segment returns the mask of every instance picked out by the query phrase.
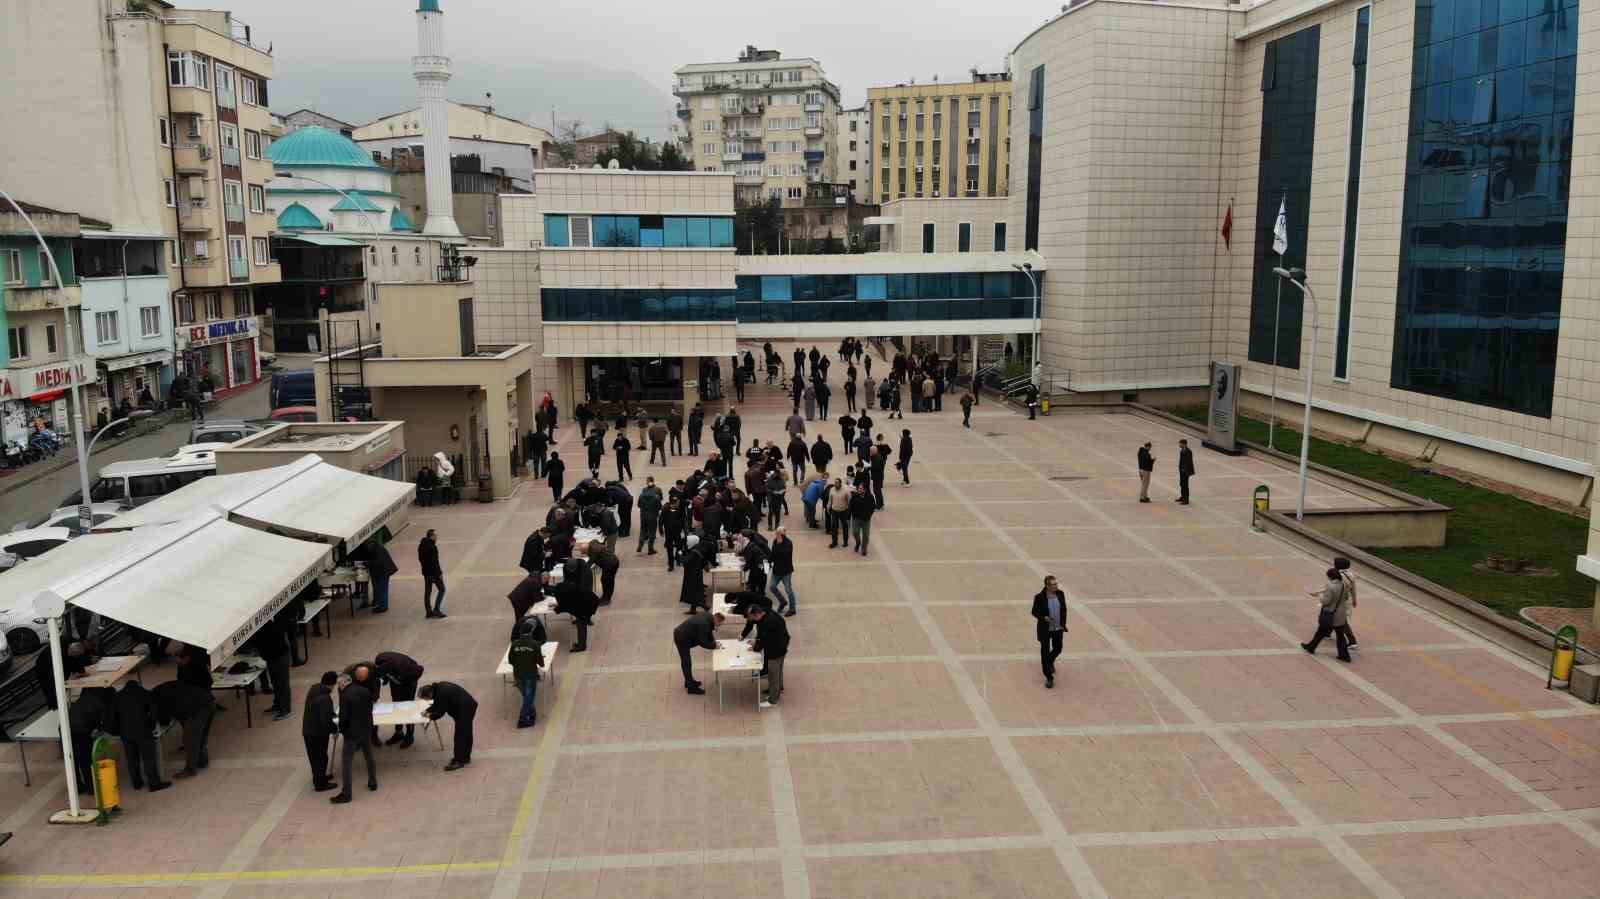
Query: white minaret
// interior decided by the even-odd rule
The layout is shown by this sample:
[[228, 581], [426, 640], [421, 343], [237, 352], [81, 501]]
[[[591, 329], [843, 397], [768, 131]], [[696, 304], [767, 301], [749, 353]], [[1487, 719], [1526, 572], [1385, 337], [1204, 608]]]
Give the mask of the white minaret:
[[442, 12], [436, 0], [419, 0], [417, 11], [418, 37], [418, 55], [413, 58], [414, 76], [417, 82], [423, 130], [427, 216], [423, 229], [424, 234], [441, 237], [462, 237], [453, 215], [453, 196], [451, 181], [446, 86], [451, 77], [450, 61], [444, 51]]

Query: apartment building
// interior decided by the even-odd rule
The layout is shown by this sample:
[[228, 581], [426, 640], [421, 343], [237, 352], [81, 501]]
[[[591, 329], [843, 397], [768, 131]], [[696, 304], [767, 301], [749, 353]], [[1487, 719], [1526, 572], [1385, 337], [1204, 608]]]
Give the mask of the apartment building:
[[677, 70], [673, 92], [678, 99], [677, 114], [686, 126], [685, 141], [696, 171], [733, 174], [736, 204], [745, 205], [776, 198], [787, 207], [804, 205], [807, 183], [837, 183], [840, 168], [836, 140], [840, 102], [839, 88], [827, 79], [820, 62], [809, 58], [783, 59], [779, 51], [747, 47], [735, 61], [690, 64]]
[[1010, 130], [1012, 84], [1010, 72], [984, 73], [973, 71], [970, 82], [909, 84], [869, 88], [866, 109], [874, 129], [870, 146], [873, 198], [879, 204], [902, 198], [979, 197], [1007, 195], [1009, 186]]
[[[160, 0], [18, 0], [7, 7], [8, 27], [0, 32], [0, 50], [12, 64], [4, 107], [6, 120], [31, 123], [27, 128], [0, 129], [0, 181], [19, 188], [31, 202], [105, 223], [107, 228], [83, 231], [83, 240], [135, 241], [128, 267], [145, 255], [142, 242], [161, 241], [164, 264], [139, 263], [129, 274], [140, 278], [139, 290], [153, 296], [164, 273], [171, 308], [159, 326], [175, 359], [160, 359], [158, 389], [170, 381], [175, 368], [197, 376], [208, 374], [218, 391], [241, 386], [259, 378], [253, 286], [277, 282], [279, 269], [270, 256], [264, 186], [272, 172], [263, 155], [273, 126], [267, 106], [273, 59], [248, 26], [224, 11], [181, 9]], [[107, 303], [121, 307], [121, 245], [114, 249], [85, 247], [101, 277], [118, 281], [105, 289]], [[133, 312], [121, 311], [115, 338], [103, 343], [140, 359], [127, 368], [148, 368], [150, 350], [126, 345]], [[101, 354], [102, 371], [116, 371], [117, 357]], [[101, 333], [85, 328], [91, 353]], [[138, 344], [146, 339], [142, 312]], [[125, 396], [135, 379], [117, 388]]]
[[866, 204], [878, 202], [871, 185], [872, 165], [871, 117], [866, 106], [841, 111], [835, 128], [836, 158], [840, 167], [838, 173], [839, 183], [848, 184], [853, 202]]
[[[446, 102], [450, 157], [477, 156], [483, 172], [502, 175], [511, 179], [515, 189], [533, 190], [533, 171], [544, 164], [540, 151], [553, 140], [550, 132], [496, 112], [492, 106]], [[355, 127], [350, 136], [376, 159], [391, 160], [409, 157], [420, 160], [423, 156], [423, 117], [419, 107], [407, 111], [388, 115]]]

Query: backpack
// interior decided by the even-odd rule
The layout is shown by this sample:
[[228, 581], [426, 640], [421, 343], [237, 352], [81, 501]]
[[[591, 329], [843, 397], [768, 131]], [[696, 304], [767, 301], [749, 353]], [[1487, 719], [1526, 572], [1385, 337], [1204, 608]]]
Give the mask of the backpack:
[[588, 564], [584, 559], [571, 558], [563, 561], [563, 583], [569, 583], [588, 584]]

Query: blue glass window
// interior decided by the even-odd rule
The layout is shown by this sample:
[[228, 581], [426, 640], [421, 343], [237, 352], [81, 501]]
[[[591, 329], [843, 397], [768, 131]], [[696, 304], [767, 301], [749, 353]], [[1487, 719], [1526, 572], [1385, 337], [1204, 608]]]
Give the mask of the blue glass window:
[[761, 300], [766, 301], [789, 301], [793, 298], [791, 280], [789, 276], [760, 276], [760, 283]]
[[724, 217], [710, 219], [711, 233], [711, 246], [719, 248], [733, 247], [733, 219]]
[[686, 232], [686, 245], [690, 247], [710, 247], [710, 228], [709, 219], [702, 217], [692, 217], [687, 219]]
[[664, 247], [663, 216], [644, 216], [639, 219], [639, 247]]
[[557, 247], [570, 247], [569, 222], [568, 215], [545, 215], [545, 245]]
[[617, 246], [616, 216], [591, 216], [592, 238], [592, 244], [596, 247], [613, 247]]
[[665, 217], [664, 222], [664, 246], [671, 248], [687, 246], [686, 239], [686, 220], [680, 217]]
[[863, 275], [856, 277], [856, 297], [860, 300], [882, 300], [887, 298], [886, 275]]

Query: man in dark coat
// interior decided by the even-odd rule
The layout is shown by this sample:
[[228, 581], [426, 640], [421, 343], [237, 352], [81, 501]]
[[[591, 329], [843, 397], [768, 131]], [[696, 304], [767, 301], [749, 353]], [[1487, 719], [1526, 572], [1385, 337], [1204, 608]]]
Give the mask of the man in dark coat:
[[707, 564], [704, 547], [711, 546], [710, 552], [715, 553], [715, 543], [702, 543], [698, 537], [691, 535], [685, 541], [686, 547], [677, 560], [683, 569], [683, 578], [679, 602], [688, 605], [691, 615], [696, 608], [708, 609], [703, 572]]
[[131, 783], [134, 789], [143, 789], [147, 783], [152, 792], [168, 788], [172, 784], [161, 780], [159, 747], [155, 737], [156, 711], [154, 698], [138, 680], [129, 680], [122, 688], [115, 699], [115, 711]]
[[338, 784], [329, 777], [329, 739], [338, 732], [332, 693], [338, 679], [337, 672], [330, 671], [324, 673], [319, 681], [309, 689], [304, 702], [302, 733], [308, 761], [312, 773], [314, 791], [320, 792], [332, 789]]
[[1190, 503], [1189, 480], [1196, 472], [1192, 452], [1188, 446], [1186, 439], [1179, 439], [1179, 447], [1178, 470], [1180, 489], [1180, 496], [1176, 502], [1186, 505]]
[[454, 738], [452, 760], [445, 766], [444, 771], [455, 771], [470, 764], [473, 744], [473, 723], [478, 704], [468, 691], [453, 682], [439, 681], [423, 687], [419, 693], [420, 698], [431, 703], [423, 713], [430, 719], [436, 722], [447, 714], [453, 721]]
[[673, 406], [666, 417], [666, 426], [668, 438], [668, 451], [674, 456], [683, 454], [682, 432], [684, 427], [684, 418], [677, 406]]
[[772, 613], [761, 605], [751, 608], [750, 616], [755, 625], [756, 637], [751, 649], [762, 653], [768, 682], [768, 689], [763, 707], [778, 706], [784, 687], [783, 678], [784, 666], [790, 643], [790, 635], [783, 617]]
[[[358, 558], [364, 556], [367, 563], [371, 586], [371, 602], [374, 614], [388, 611], [389, 597], [389, 580], [398, 571], [398, 567], [382, 541], [375, 537], [365, 543], [359, 553]], [[363, 607], [368, 603], [363, 601]]]
[[903, 480], [903, 485], [909, 486], [911, 482], [909, 478], [909, 466], [911, 462], [914, 448], [910, 430], [903, 429], [899, 444], [899, 452], [896, 466], [901, 472]]
[[1151, 451], [1151, 443], [1147, 441], [1139, 449], [1137, 453], [1137, 467], [1140, 484], [1139, 502], [1144, 503], [1150, 502], [1148, 491], [1155, 461]]
[[632, 476], [630, 454], [632, 450], [632, 443], [628, 438], [626, 432], [623, 428], [618, 428], [616, 437], [612, 444], [617, 468], [617, 480], [631, 480]]
[[884, 508], [883, 486], [887, 466], [891, 451], [887, 443], [883, 442], [880, 435], [879, 443], [874, 444], [870, 461], [871, 479], [873, 491], [873, 496], [876, 508], [880, 510]]
[[[34, 673], [45, 698], [47, 709], [58, 710], [53, 654], [47, 646], [36, 654]], [[83, 643], [73, 642], [64, 647], [62, 655], [65, 671], [63, 678], [69, 679], [85, 671], [93, 660]], [[209, 671], [207, 677], [209, 685]]]
[[[577, 637], [576, 643], [570, 651], [574, 653], [586, 652], [588, 628], [593, 622], [593, 617], [602, 601], [593, 593], [591, 576], [567, 578], [553, 589], [556, 614], [570, 615], [574, 621]], [[591, 550], [596, 549], [596, 544], [590, 543]]]
[[80, 793], [87, 793], [94, 789], [94, 766], [92, 754], [96, 731], [109, 728], [113, 722], [114, 711], [104, 694], [110, 691], [86, 690], [71, 705], [67, 714], [71, 728], [75, 771]]
[[185, 767], [173, 776], [177, 778], [192, 777], [209, 765], [208, 741], [210, 728], [216, 709], [216, 704], [209, 689], [178, 680], [161, 683], [152, 690], [157, 712], [157, 720], [163, 725], [175, 720], [182, 722], [186, 762]]
[[545, 464], [545, 476], [552, 493], [553, 502], [559, 502], [563, 493], [565, 464], [561, 459], [559, 452], [552, 452], [549, 459]]
[[372, 741], [375, 689], [369, 669], [362, 665], [357, 665], [354, 677], [340, 690], [339, 731], [343, 739], [341, 756], [343, 780], [340, 792], [330, 799], [331, 804], [351, 803], [354, 757], [358, 752], [363, 755], [368, 775], [368, 789], [375, 792], [378, 787]]
[[706, 692], [701, 683], [693, 677], [690, 649], [698, 647], [709, 650], [717, 649], [716, 629], [724, 620], [724, 614], [702, 611], [685, 620], [675, 627], [673, 634], [674, 643], [679, 655], [686, 693], [702, 695]]
[[817, 470], [825, 472], [834, 456], [832, 448], [820, 433], [810, 449], [810, 458]]
[[526, 538], [518, 566], [531, 574], [540, 574], [544, 568], [545, 550], [544, 529], [536, 529]]
[[[425, 668], [414, 659], [400, 652], [386, 651], [379, 654], [373, 659], [377, 684], [374, 688], [374, 699], [378, 688], [385, 683], [389, 684], [391, 701], [396, 702], [415, 700], [419, 683]], [[386, 741], [386, 745], [399, 744], [401, 749], [409, 748], [414, 742], [414, 725], [397, 725], [394, 734]]]
[[[442, 577], [442, 572], [437, 545], [435, 530], [430, 528], [419, 543], [418, 554], [421, 573], [424, 580], [424, 596], [425, 618], [447, 618], [441, 607], [446, 593], [446, 587]], [[430, 606], [430, 597], [435, 587], [439, 593]]]
[[584, 440], [584, 445], [587, 450], [587, 461], [591, 477], [598, 478], [604, 451], [604, 442], [603, 431], [597, 427]]
[[273, 695], [273, 703], [268, 710], [275, 721], [285, 720], [291, 713], [291, 701], [289, 675], [291, 656], [290, 634], [279, 616], [275, 616], [261, 626], [251, 639], [261, 657], [265, 661]]
[[620, 567], [620, 561], [612, 551], [596, 541], [591, 541], [587, 548], [587, 555], [590, 563], [600, 570], [602, 589], [602, 595], [599, 601], [600, 605], [609, 605], [614, 595], [617, 574]]
[[855, 543], [855, 550], [862, 555], [866, 556], [870, 539], [871, 519], [876, 509], [873, 497], [862, 485], [851, 495], [848, 506]]
[[655, 545], [660, 515], [664, 496], [652, 477], [647, 477], [646, 484], [639, 496], [638, 500], [640, 523], [640, 533], [636, 553], [644, 552], [648, 546], [648, 554], [658, 554]]
[[615, 507], [618, 521], [618, 537], [628, 537], [632, 535], [632, 529], [634, 497], [624, 484], [614, 481], [608, 483], [605, 488], [606, 503]]
[[687, 518], [683, 507], [684, 501], [680, 496], [674, 495], [668, 501], [666, 507], [662, 512], [660, 521], [663, 539], [666, 545], [667, 555], [667, 569], [669, 573], [674, 570], [680, 555], [687, 526]]
[[1036, 636], [1040, 645], [1041, 662], [1046, 688], [1054, 688], [1055, 662], [1062, 650], [1064, 636], [1068, 629], [1066, 625], [1067, 607], [1065, 593], [1059, 588], [1056, 577], [1047, 576], [1044, 581], [1044, 587], [1033, 599], [1031, 614], [1036, 620]]
[[700, 452], [699, 448], [704, 424], [704, 411], [700, 404], [696, 403], [689, 415], [687, 424], [689, 448], [688, 453], [692, 456], [698, 456]]
[[[787, 537], [786, 528], [778, 527], [772, 538], [769, 551], [772, 568], [770, 593], [778, 602], [778, 611], [789, 617], [793, 617], [797, 612], [798, 605], [792, 582], [794, 570], [794, 542]], [[779, 588], [784, 589], [788, 595], [787, 602], [782, 595]]]

